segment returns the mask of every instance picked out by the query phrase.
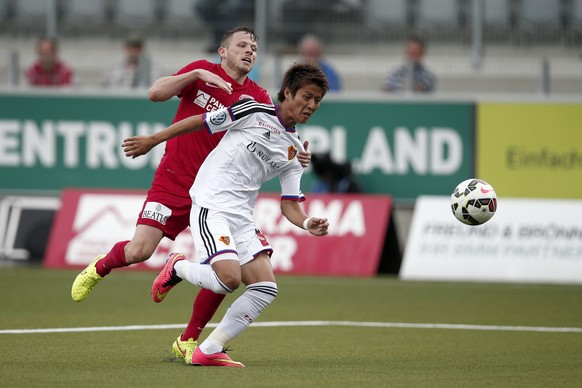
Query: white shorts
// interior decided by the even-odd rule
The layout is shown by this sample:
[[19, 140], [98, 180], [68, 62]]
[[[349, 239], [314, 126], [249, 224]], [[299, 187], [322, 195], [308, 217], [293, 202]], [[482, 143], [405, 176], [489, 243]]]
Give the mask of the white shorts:
[[267, 252], [270, 256], [273, 250], [268, 241], [256, 227], [254, 223], [247, 218], [239, 215], [203, 208], [193, 203], [190, 215], [190, 226], [195, 246], [200, 263], [207, 264], [221, 260], [239, 260], [241, 266], [249, 262], [262, 252]]

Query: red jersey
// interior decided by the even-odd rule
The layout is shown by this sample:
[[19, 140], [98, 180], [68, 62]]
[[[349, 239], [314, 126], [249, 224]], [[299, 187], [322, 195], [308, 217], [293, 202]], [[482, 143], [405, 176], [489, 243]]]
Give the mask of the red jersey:
[[73, 78], [73, 70], [63, 63], [58, 61], [52, 71], [45, 71], [40, 63], [36, 63], [30, 66], [25, 72], [25, 74], [30, 85], [37, 86], [67, 86], [72, 84]]
[[[215, 64], [205, 60], [198, 60], [187, 65], [174, 75], [182, 74], [197, 69], [204, 69], [218, 75], [233, 86], [232, 95], [215, 86], [200, 80], [191, 83], [184, 88], [179, 95], [181, 99], [173, 123], [194, 115], [212, 111], [231, 105], [239, 100], [251, 98], [260, 103], [273, 103], [266, 90], [261, 87], [249, 78], [241, 85], [232, 79], [222, 68], [219, 64]], [[188, 191], [194, 182], [197, 173], [201, 165], [207, 156], [217, 145], [225, 133], [210, 134], [206, 131], [202, 130], [178, 136], [167, 141], [164, 155], [158, 167], [157, 172], [182, 186]]]

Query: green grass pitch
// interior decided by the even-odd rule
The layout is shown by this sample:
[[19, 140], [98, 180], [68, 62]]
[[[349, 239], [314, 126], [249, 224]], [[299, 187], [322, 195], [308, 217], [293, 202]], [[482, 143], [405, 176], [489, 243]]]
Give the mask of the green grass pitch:
[[[77, 304], [70, 299], [70, 286], [78, 271], [44, 269], [36, 267], [0, 267], [0, 386], [13, 387], [411, 387], [582, 387], [582, 285], [497, 284], [489, 283], [405, 282], [392, 277], [362, 278], [327, 278], [278, 276], [279, 296], [256, 323], [297, 321], [366, 322], [404, 324], [400, 327], [339, 326], [335, 325], [251, 327], [231, 343], [230, 357], [246, 364], [244, 369], [190, 367], [171, 359], [170, 347], [182, 328], [154, 329], [153, 325], [186, 324], [197, 288], [184, 282], [176, 287], [161, 305], [150, 300], [150, 288], [155, 272], [116, 271], [100, 283], [85, 301]], [[15, 334], [6, 330], [24, 329], [123, 326], [144, 325], [144, 329], [100, 331]], [[218, 322], [238, 293], [229, 295], [212, 322]], [[506, 327], [571, 328], [567, 331], [533, 331], [519, 328], [511, 330]], [[410, 325], [406, 324], [450, 324], [449, 328]], [[211, 331], [207, 327], [203, 338]]]

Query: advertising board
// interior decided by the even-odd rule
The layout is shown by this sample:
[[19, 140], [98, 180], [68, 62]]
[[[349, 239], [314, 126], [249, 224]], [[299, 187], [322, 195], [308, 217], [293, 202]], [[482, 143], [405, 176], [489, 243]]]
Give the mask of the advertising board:
[[[387, 239], [392, 201], [389, 196], [371, 195], [309, 195], [304, 205], [307, 214], [328, 217], [330, 224], [329, 234], [324, 237], [311, 236], [308, 232], [293, 225], [281, 215], [279, 195], [261, 194], [256, 202], [254, 214], [256, 225], [267, 238], [274, 250], [271, 262], [276, 273], [316, 275], [359, 276], [374, 276], [378, 271]], [[146, 192], [104, 190], [65, 189], [61, 197], [61, 205], [52, 227], [47, 250], [44, 259], [44, 266], [55, 268], [83, 268], [98, 255], [107, 253], [116, 242], [131, 239], [134, 231], [135, 221], [142, 207]], [[164, 239], [151, 258], [145, 262], [134, 265], [131, 269], [161, 269], [170, 252], [183, 252], [190, 260], [197, 260], [190, 231], [186, 230], [174, 241]]]
[[582, 201], [564, 200], [508, 198], [498, 198], [498, 209], [492, 219], [483, 225], [473, 226], [462, 224], [452, 216], [449, 197], [433, 196], [421, 196], [417, 200], [400, 273], [401, 278], [407, 280], [438, 280], [561, 283], [582, 283]]

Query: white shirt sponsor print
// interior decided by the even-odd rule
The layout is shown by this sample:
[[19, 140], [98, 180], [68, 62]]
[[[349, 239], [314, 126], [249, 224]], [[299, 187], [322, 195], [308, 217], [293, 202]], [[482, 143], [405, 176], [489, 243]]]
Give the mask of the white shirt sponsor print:
[[171, 214], [171, 209], [170, 209], [162, 204], [157, 202], [147, 202], [145, 206], [142, 214], [142, 218], [146, 218], [154, 220], [165, 226], [167, 220]]

